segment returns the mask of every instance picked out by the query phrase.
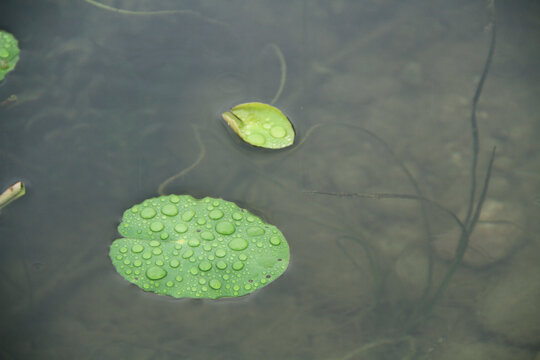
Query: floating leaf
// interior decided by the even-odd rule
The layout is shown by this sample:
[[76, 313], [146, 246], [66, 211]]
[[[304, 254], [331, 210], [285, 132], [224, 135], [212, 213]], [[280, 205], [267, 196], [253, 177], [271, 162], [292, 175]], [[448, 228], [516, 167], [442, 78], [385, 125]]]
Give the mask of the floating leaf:
[[15, 66], [19, 59], [19, 50], [17, 41], [13, 35], [7, 32], [0, 30], [0, 81], [3, 80], [6, 74], [15, 68]]
[[146, 291], [172, 296], [178, 298], [208, 298], [235, 297], [248, 294], [268, 284], [280, 276], [287, 268], [290, 256], [288, 243], [280, 231], [274, 226], [270, 225], [231, 202], [208, 197], [201, 199], [196, 199], [188, 195], [169, 195], [149, 199], [125, 211], [122, 222], [117, 229], [124, 238], [116, 239], [110, 247], [110, 258], [117, 271], [126, 279]]
[[267, 104], [253, 102], [238, 105], [234, 107], [228, 112], [223, 112], [222, 117], [235, 132], [246, 142], [255, 146], [273, 149], [283, 148], [293, 144], [295, 136], [294, 130], [290, 121], [279, 109]]

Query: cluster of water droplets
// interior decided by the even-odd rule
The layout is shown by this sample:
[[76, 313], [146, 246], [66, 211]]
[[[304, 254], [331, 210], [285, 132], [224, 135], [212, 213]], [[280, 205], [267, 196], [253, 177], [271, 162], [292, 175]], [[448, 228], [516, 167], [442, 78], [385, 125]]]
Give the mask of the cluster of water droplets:
[[281, 148], [283, 143], [292, 143], [294, 140], [294, 135], [291, 131], [290, 133], [282, 126], [272, 121], [269, 117], [265, 117], [261, 123], [258, 123], [251, 119], [255, 116], [250, 114], [251, 115], [246, 115], [249, 119], [246, 123], [245, 128], [240, 130], [244, 135], [246, 139], [246, 142], [256, 146], [262, 146], [272, 148]]
[[227, 296], [240, 296], [251, 292], [267, 284], [282, 274], [288, 265], [289, 255], [288, 245], [283, 236], [276, 227], [265, 223], [259, 218], [240, 208], [236, 204], [220, 199], [205, 198], [198, 200], [186, 195], [171, 195], [147, 200], [125, 212], [119, 231], [125, 238], [116, 240], [111, 247], [110, 256], [119, 273], [145, 290], [177, 297], [196, 297], [217, 298]]
[[255, 146], [273, 149], [283, 148], [292, 145], [294, 141], [295, 133], [291, 123], [287, 117], [278, 109], [268, 104], [258, 103], [250, 103], [240, 104], [232, 108], [230, 112], [226, 112], [222, 115], [225, 120], [244, 141]]

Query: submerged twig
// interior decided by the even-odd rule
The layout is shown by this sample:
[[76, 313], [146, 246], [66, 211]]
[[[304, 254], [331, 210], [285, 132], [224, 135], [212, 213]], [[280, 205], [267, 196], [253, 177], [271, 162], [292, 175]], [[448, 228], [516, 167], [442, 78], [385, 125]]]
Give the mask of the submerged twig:
[[280, 72], [281, 70], [280, 82], [279, 87], [274, 97], [271, 101], [270, 103], [271, 105], [275, 104], [280, 97], [285, 85], [286, 81], [287, 67], [285, 59], [283, 54], [281, 50], [276, 44], [272, 43], [268, 44], [268, 46], [272, 48], [277, 56], [280, 63]]
[[471, 184], [467, 214], [465, 220], [465, 224], [469, 224], [470, 218], [473, 213], [476, 193], [476, 174], [479, 150], [479, 132], [476, 117], [476, 109], [483, 87], [486, 78], [491, 64], [495, 48], [496, 38], [496, 22], [494, 1], [491, 0], [489, 6], [491, 14], [491, 40], [489, 49], [484, 68], [473, 98], [470, 125], [471, 123], [472, 145], [471, 179]]
[[424, 310], [424, 315], [428, 315], [433, 307], [435, 305], [446, 289], [456, 270], [461, 264], [469, 243], [470, 236], [479, 218], [484, 201], [486, 197], [495, 155], [495, 146], [492, 151], [485, 177], [482, 190], [475, 211], [472, 216], [471, 220], [466, 229], [462, 228], [462, 232], [458, 244], [454, 258], [445, 276], [436, 290], [434, 294], [425, 305]]
[[[390, 155], [394, 161], [401, 169], [409, 181], [415, 192], [417, 197], [424, 198], [418, 183], [410, 171], [389, 145], [383, 139], [373, 132], [360, 126], [350, 124], [335, 122], [337, 123], [323, 124], [318, 124], [314, 125], [309, 129], [304, 137], [295, 148], [294, 151], [300, 148], [315, 129], [323, 125], [332, 126], [341, 126], [365, 133], [366, 134], [376, 140]], [[427, 282], [422, 298], [429, 296], [432, 285], [432, 278], [433, 258], [431, 254], [428, 255], [428, 277]], [[426, 235], [426, 239], [432, 239], [432, 233], [424, 202], [420, 202], [421, 209], [421, 213]]]
[[158, 188], [158, 195], [166, 195], [165, 188], [172, 182], [187, 174], [192, 170], [201, 162], [204, 157], [206, 153], [206, 148], [202, 142], [198, 128], [194, 126], [195, 135], [200, 148], [200, 153], [196, 160], [189, 166], [185, 168], [176, 174], [170, 177], [161, 183]]
[[463, 230], [461, 231], [466, 231], [467, 229], [465, 225], [454, 212], [433, 200], [421, 196], [410, 194], [388, 193], [348, 193], [336, 192], [314, 191], [307, 191], [305, 192], [316, 194], [328, 195], [342, 197], [355, 197], [375, 199], [396, 199], [415, 200], [425, 202], [441, 210], [451, 216], [458, 225]]
[[309, 193], [346, 197], [356, 197], [376, 199], [395, 199], [416, 200], [428, 203], [443, 211], [452, 217], [461, 229], [461, 235], [454, 258], [445, 276], [437, 288], [434, 294], [431, 298], [427, 298], [422, 304], [423, 314], [420, 318], [417, 312], [413, 313], [409, 324], [407, 324], [407, 328], [411, 328], [420, 322], [419, 321], [429, 314], [432, 309], [444, 292], [458, 267], [461, 265], [463, 258], [467, 249], [470, 236], [479, 218], [484, 201], [486, 197], [493, 164], [495, 156], [495, 152], [496, 148], [493, 148], [484, 181], [482, 190], [474, 213], [468, 226], [463, 222], [459, 218], [453, 211], [430, 199], [412, 194], [382, 193], [347, 193], [314, 191], [308, 191]]
[[413, 328], [429, 315], [432, 309], [445, 291], [456, 270], [461, 264], [469, 243], [470, 236], [479, 218], [484, 201], [487, 194], [488, 187], [495, 155], [495, 147], [493, 148], [487, 169], [481, 193], [475, 208], [476, 186], [476, 177], [479, 149], [479, 131], [476, 119], [476, 109], [492, 60], [495, 48], [496, 32], [496, 24], [494, 0], [490, 0], [489, 4], [489, 8], [491, 12], [491, 27], [492, 35], [489, 49], [480, 80], [477, 86], [473, 99], [471, 115], [472, 150], [471, 173], [471, 185], [467, 213], [464, 221], [465, 229], [462, 228], [461, 234], [453, 260], [443, 279], [431, 297], [427, 296], [420, 302], [418, 307], [409, 318], [409, 322], [406, 326], [408, 331]]
[[348, 353], [344, 356], [339, 359], [342, 360], [348, 360], [353, 359], [360, 355], [378, 347], [385, 346], [402, 343], [406, 343], [408, 346], [408, 353], [400, 358], [402, 360], [408, 360], [412, 358], [416, 352], [416, 346], [414, 338], [408, 336], [404, 336], [399, 338], [390, 338], [380, 339], [376, 341], [369, 343], [363, 345]]
[[[359, 240], [356, 238], [349, 236], [343, 236], [342, 238], [349, 238], [359, 244], [363, 250], [368, 260], [370, 269], [374, 280], [374, 284], [375, 288], [374, 297], [375, 306], [377, 309], [380, 305], [381, 296], [383, 292], [384, 288], [384, 280], [386, 275], [383, 271], [378, 263], [379, 261], [375, 257], [374, 251], [368, 243], [364, 241]], [[340, 242], [341, 238], [336, 242], [337, 246], [341, 249], [343, 253], [355, 266], [360, 267], [360, 265], [354, 257]]]
[[83, 0], [92, 5], [105, 10], [121, 14], [128, 15], [144, 16], [161, 15], [187, 15], [195, 17], [200, 19], [206, 22], [223, 26], [229, 26], [226, 23], [204, 16], [197, 12], [192, 10], [168, 10], [146, 11], [136, 11], [121, 9], [106, 5], [97, 1], [91, 0]]
[[490, 46], [482, 74], [473, 98], [471, 117], [472, 147], [471, 184], [467, 213], [464, 221], [460, 220], [454, 212], [432, 200], [421, 196], [412, 175], [409, 179], [417, 191], [417, 195], [384, 193], [339, 193], [333, 192], [311, 191], [313, 193], [341, 196], [349, 196], [378, 199], [410, 199], [422, 201], [436, 207], [450, 215], [461, 228], [461, 234], [453, 260], [443, 279], [431, 297], [429, 293], [429, 288], [425, 291], [419, 302], [419, 306], [413, 311], [405, 325], [405, 330], [410, 331], [427, 317], [446, 289], [458, 268], [461, 264], [469, 243], [469, 238], [480, 216], [483, 204], [486, 197], [495, 155], [495, 147], [492, 151], [480, 195], [475, 206], [476, 194], [476, 177], [479, 149], [479, 132], [476, 117], [476, 109], [493, 56], [495, 48], [496, 29], [494, 0], [491, 0], [489, 6], [492, 18], [491, 26], [492, 33]]

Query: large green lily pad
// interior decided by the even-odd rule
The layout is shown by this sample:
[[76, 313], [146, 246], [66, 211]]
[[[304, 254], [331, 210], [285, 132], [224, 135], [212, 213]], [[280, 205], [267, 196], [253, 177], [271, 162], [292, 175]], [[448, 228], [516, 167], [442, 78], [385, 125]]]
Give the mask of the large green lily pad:
[[14, 69], [19, 59], [19, 52], [18, 43], [14, 36], [6, 31], [0, 30], [0, 81], [4, 79], [5, 75], [9, 72]]
[[207, 298], [238, 297], [252, 292], [267, 285], [281, 275], [287, 268], [290, 256], [288, 243], [281, 232], [274, 226], [266, 223], [256, 216], [228, 201], [208, 197], [201, 199], [196, 199], [188, 195], [169, 195], [149, 199], [125, 211], [123, 218], [118, 230], [124, 238], [116, 239], [110, 247], [110, 258], [117, 271], [126, 279], [146, 291], [181, 298]]
[[254, 102], [237, 105], [229, 111], [222, 114], [223, 118], [234, 131], [246, 142], [254, 146], [275, 149], [287, 147], [294, 143], [295, 133], [291, 123], [287, 117], [277, 108], [267, 104]]

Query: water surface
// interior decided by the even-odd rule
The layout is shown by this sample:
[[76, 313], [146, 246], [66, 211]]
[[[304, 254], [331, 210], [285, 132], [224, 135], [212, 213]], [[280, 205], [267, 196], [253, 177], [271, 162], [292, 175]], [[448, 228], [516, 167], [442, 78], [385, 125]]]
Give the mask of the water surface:
[[[9, 0], [1, 6], [0, 27], [15, 34], [20, 41], [21, 61], [0, 86], [0, 102], [15, 93], [18, 103], [0, 108], [0, 185], [4, 188], [20, 178], [28, 185], [27, 195], [3, 210], [0, 217], [2, 292], [2, 343], [0, 353], [3, 359], [452, 359], [531, 359], [539, 342], [536, 325], [520, 321], [510, 330], [482, 309], [495, 309], [511, 320], [531, 319], [538, 311], [537, 277], [520, 275], [538, 273], [539, 160], [539, 4], [533, 1], [498, 4], [498, 41], [494, 59], [478, 108], [480, 139], [478, 178], [482, 183], [492, 146], [498, 149], [487, 199], [505, 205], [500, 219], [517, 223], [522, 231], [506, 256], [485, 269], [461, 266], [429, 315], [412, 327], [403, 326], [415, 310], [424, 315], [421, 300], [428, 282], [431, 257], [432, 294], [450, 265], [432, 252], [430, 242], [456, 227], [446, 213], [427, 207], [431, 233], [427, 232], [418, 202], [315, 195], [309, 191], [415, 194], [399, 162], [410, 170], [424, 195], [464, 217], [469, 195], [471, 150], [470, 107], [489, 47], [489, 12], [484, 1], [240, 1], [104, 0], [103, 4], [133, 11], [191, 10], [186, 14], [132, 15], [108, 11], [81, 0]], [[156, 194], [159, 183], [195, 162], [203, 146], [206, 155], [196, 168], [165, 188], [167, 193], [220, 197], [238, 203], [281, 229], [291, 245], [291, 266], [279, 280], [247, 297], [216, 301], [167, 298], [144, 292], [120, 278], [107, 255], [123, 210]], [[269, 44], [279, 45], [287, 64], [287, 82], [276, 105], [288, 115], [299, 133], [296, 147], [271, 153], [246, 146], [224, 125], [219, 114], [238, 103], [254, 101], [270, 102], [279, 87], [281, 63]], [[511, 276], [523, 279], [523, 315], [509, 307], [502, 283], [516, 283]]]

